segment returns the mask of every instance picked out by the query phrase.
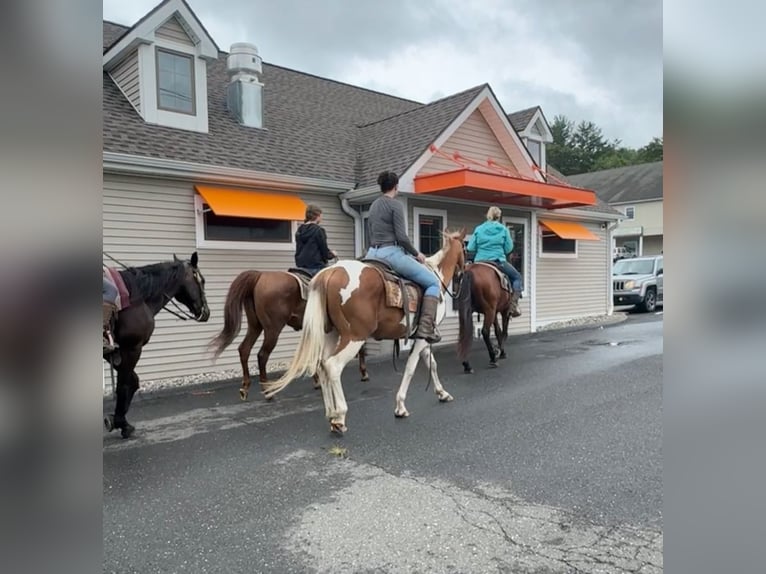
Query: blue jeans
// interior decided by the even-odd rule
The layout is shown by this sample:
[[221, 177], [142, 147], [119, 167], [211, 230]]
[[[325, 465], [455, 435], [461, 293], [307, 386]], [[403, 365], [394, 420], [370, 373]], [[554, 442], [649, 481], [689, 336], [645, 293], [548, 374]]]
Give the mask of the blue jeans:
[[523, 290], [522, 285], [522, 276], [509, 262], [505, 261], [496, 261], [506, 275], [508, 276], [511, 282], [512, 289], [519, 292], [519, 293]]
[[401, 247], [392, 245], [378, 248], [371, 247], [368, 251], [366, 257], [382, 260], [386, 262], [398, 273], [402, 276], [420, 285], [424, 290], [424, 296], [428, 296], [439, 297], [441, 290], [441, 284], [439, 278], [424, 265], [420, 263], [414, 258], [406, 253]]
[[312, 267], [307, 267], [301, 268], [306, 271], [313, 277], [326, 267], [326, 265], [322, 265], [324, 266]]
[[118, 291], [117, 287], [105, 278], [103, 278], [103, 286], [102, 291], [103, 301], [115, 304], [118, 296]]

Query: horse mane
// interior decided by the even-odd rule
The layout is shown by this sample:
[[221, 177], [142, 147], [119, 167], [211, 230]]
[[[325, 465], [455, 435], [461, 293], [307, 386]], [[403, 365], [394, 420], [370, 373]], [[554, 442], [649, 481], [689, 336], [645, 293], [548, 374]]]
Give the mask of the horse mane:
[[144, 300], [152, 299], [164, 294], [167, 290], [180, 284], [186, 272], [183, 261], [167, 261], [138, 267], [128, 267], [120, 272], [130, 294], [131, 300]]
[[427, 258], [427, 264], [436, 270], [450, 250], [452, 245], [451, 241], [454, 240], [460, 239], [461, 231], [453, 231], [445, 230], [441, 232], [444, 240], [442, 248], [432, 255]]

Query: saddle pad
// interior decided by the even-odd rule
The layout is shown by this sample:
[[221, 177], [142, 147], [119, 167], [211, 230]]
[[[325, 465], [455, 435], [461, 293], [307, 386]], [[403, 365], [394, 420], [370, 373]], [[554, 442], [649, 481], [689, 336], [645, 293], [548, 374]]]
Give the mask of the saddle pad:
[[510, 281], [507, 275], [496, 265], [492, 263], [488, 262], [476, 262], [472, 265], [482, 265], [491, 268], [497, 275], [500, 281], [502, 289], [509, 292], [511, 291]]
[[118, 297], [116, 302], [118, 311], [120, 311], [130, 306], [130, 294], [121, 275], [118, 270], [110, 267], [104, 267], [105, 273], [107, 274], [107, 278], [111, 280], [117, 288], [118, 292]]
[[[386, 293], [386, 304], [387, 306], [404, 310], [404, 299], [401, 287], [397, 282], [386, 280], [384, 282]], [[421, 295], [421, 288], [410, 282], [406, 282], [405, 287], [407, 294], [407, 299], [408, 307], [407, 312], [414, 314], [418, 312]]]
[[301, 294], [302, 300], [306, 301], [308, 296], [308, 286], [312, 278], [306, 274], [298, 269], [290, 269], [287, 273], [297, 280]]

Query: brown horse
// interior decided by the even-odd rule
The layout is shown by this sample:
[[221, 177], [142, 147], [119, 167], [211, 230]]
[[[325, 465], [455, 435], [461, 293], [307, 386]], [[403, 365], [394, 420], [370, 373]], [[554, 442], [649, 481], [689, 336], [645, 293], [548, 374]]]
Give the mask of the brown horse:
[[[319, 375], [327, 417], [330, 421], [331, 431], [341, 433], [346, 431], [345, 417], [348, 410], [341, 382], [341, 374], [344, 368], [371, 335], [377, 340], [396, 340], [408, 337], [415, 328], [408, 329], [409, 320], [404, 309], [389, 305], [385, 280], [379, 270], [363, 261], [345, 260], [325, 269], [311, 283], [300, 343], [288, 370], [278, 381], [265, 385], [267, 399], [282, 390], [294, 379], [304, 374]], [[424, 339], [417, 339], [413, 345], [396, 398], [395, 416], [403, 418], [409, 415], [405, 405], [406, 393], [419, 359], [422, 358], [429, 367], [437, 396], [443, 403], [454, 399], [442, 386], [430, 347]], [[427, 265], [439, 276], [443, 288], [464, 265], [463, 239], [466, 235], [463, 231], [445, 234], [445, 243], [441, 250], [427, 259]], [[437, 324], [445, 317], [446, 305], [442, 299], [437, 312]]]
[[[277, 343], [282, 330], [287, 324], [298, 332], [302, 327], [306, 303], [302, 296], [301, 288], [296, 277], [287, 272], [277, 271], [250, 271], [241, 272], [231, 284], [224, 306], [224, 325], [221, 331], [210, 343], [216, 358], [233, 342], [240, 331], [243, 307], [247, 318], [248, 329], [245, 337], [238, 349], [243, 373], [243, 381], [239, 392], [242, 400], [247, 400], [251, 383], [248, 363], [251, 351], [261, 333], [264, 332], [264, 341], [258, 353], [259, 380], [262, 387], [268, 382], [266, 367], [270, 356]], [[362, 381], [368, 381], [364, 348], [359, 350], [359, 365]], [[315, 376], [314, 388], [319, 388], [318, 380]]]
[[[473, 336], [473, 312], [481, 313], [484, 318], [481, 333], [490, 357], [490, 367], [497, 367], [497, 359], [506, 359], [504, 346], [511, 314], [511, 294], [507, 283], [503, 284], [496, 268], [488, 263], [475, 263], [467, 266], [462, 278], [459, 300], [459, 335], [458, 354], [466, 374], [474, 372], [468, 360]], [[494, 348], [490, 340], [490, 326], [494, 326], [495, 335], [499, 348]], [[499, 324], [498, 315], [502, 318], [502, 329]]]
[[144, 346], [148, 343], [155, 329], [155, 316], [173, 299], [186, 306], [191, 313], [191, 318], [199, 322], [206, 322], [210, 315], [204, 291], [205, 280], [198, 266], [198, 256], [195, 251], [187, 262], [175, 258], [171, 261], [123, 269], [120, 273], [130, 294], [130, 304], [119, 312], [113, 330], [115, 342], [119, 345], [119, 350], [103, 358], [112, 363], [117, 372], [116, 403], [114, 414], [105, 416], [104, 425], [109, 432], [119, 427], [123, 438], [129, 438], [136, 429], [125, 419], [132, 399], [139, 386], [139, 378], [135, 370]]

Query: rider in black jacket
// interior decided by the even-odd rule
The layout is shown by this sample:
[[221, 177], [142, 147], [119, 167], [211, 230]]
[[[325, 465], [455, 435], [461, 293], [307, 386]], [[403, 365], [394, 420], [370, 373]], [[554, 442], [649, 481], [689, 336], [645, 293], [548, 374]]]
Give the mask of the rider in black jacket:
[[315, 205], [307, 205], [304, 223], [299, 227], [295, 234], [296, 244], [295, 262], [297, 267], [308, 270], [313, 276], [326, 266], [330, 259], [338, 257], [333, 250], [328, 249], [326, 231], [319, 225], [322, 220], [322, 209]]

